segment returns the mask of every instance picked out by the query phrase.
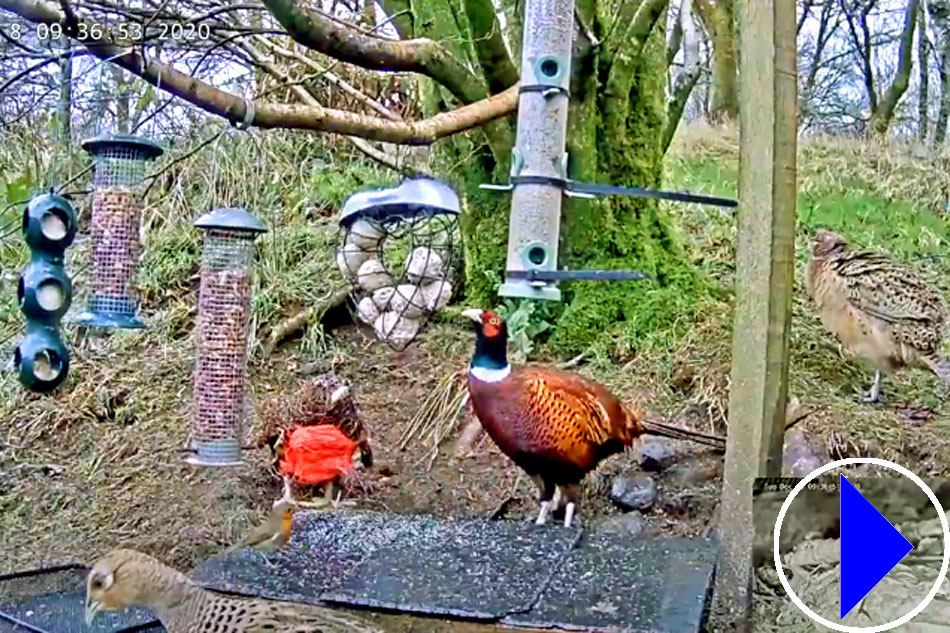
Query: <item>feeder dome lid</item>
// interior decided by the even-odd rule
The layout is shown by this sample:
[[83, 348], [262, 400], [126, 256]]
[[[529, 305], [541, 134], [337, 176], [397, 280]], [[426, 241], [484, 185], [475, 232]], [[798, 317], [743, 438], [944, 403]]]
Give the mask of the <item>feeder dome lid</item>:
[[446, 183], [431, 177], [414, 177], [404, 181], [396, 187], [357, 192], [346, 200], [341, 211], [339, 222], [343, 225], [349, 224], [359, 217], [370, 217], [382, 219], [390, 215], [449, 214], [459, 214], [461, 209], [458, 196]]
[[233, 207], [216, 209], [204, 214], [195, 221], [195, 226], [202, 229], [220, 229], [260, 233], [267, 232], [266, 225], [258, 218], [242, 208]]
[[81, 145], [83, 149], [94, 155], [102, 153], [112, 149], [128, 149], [138, 154], [144, 159], [153, 159], [163, 154], [164, 150], [159, 144], [143, 137], [127, 134], [103, 134], [83, 141]]

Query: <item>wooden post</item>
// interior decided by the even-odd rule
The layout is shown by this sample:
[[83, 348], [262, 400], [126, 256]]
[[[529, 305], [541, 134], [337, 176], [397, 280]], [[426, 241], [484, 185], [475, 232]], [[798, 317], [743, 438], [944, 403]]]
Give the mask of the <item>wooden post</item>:
[[755, 477], [781, 475], [788, 365], [788, 338], [794, 275], [794, 239], [796, 204], [797, 94], [796, 65], [796, 0], [738, 0], [740, 47], [739, 99], [740, 153], [736, 299], [734, 325], [729, 425], [719, 525], [721, 552], [716, 574], [711, 630], [750, 630], [753, 525], [752, 488]]

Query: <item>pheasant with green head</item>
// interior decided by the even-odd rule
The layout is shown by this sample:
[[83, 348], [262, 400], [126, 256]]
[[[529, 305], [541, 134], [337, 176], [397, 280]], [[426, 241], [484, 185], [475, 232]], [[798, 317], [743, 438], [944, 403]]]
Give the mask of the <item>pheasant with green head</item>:
[[720, 448], [724, 447], [724, 439], [656, 422], [647, 421], [636, 406], [623, 403], [604, 386], [573, 373], [536, 366], [513, 366], [508, 362], [507, 345], [508, 335], [504, 318], [491, 311], [471, 309], [461, 313], [475, 322], [476, 346], [468, 371], [468, 386], [475, 415], [497, 446], [534, 480], [539, 489], [540, 507], [537, 523], [544, 524], [552, 505], [557, 506], [563, 493], [566, 502], [564, 525], [570, 527], [576, 508], [580, 483], [602, 460], [627, 448], [641, 435], [650, 434], [695, 441]]

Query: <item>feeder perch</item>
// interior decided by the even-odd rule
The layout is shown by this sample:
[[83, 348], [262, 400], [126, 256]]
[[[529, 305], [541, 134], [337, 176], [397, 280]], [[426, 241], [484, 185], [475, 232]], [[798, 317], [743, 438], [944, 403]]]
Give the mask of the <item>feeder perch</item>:
[[59, 328], [60, 320], [70, 307], [73, 287], [64, 267], [64, 251], [72, 243], [77, 231], [77, 222], [74, 210], [66, 199], [54, 194], [41, 194], [32, 199], [23, 213], [22, 228], [24, 238], [31, 252], [30, 262], [19, 278], [17, 289], [18, 304], [26, 319], [26, 335], [19, 343], [14, 354], [14, 362], [21, 384], [36, 392], [50, 392], [65, 381], [69, 365], [68, 352], [60, 337]]
[[447, 305], [453, 293], [453, 275], [460, 264], [458, 218], [461, 209], [458, 196], [446, 183], [430, 177], [415, 177], [404, 181], [396, 187], [355, 193], [346, 200], [339, 218], [341, 234], [336, 256], [339, 269], [354, 291], [357, 319], [374, 327], [378, 338], [387, 342], [393, 349], [401, 350], [409, 345], [432, 315]]
[[208, 212], [194, 223], [203, 233], [203, 253], [199, 294], [197, 346], [194, 380], [194, 404], [192, 427], [192, 448], [195, 454], [187, 460], [191, 464], [206, 466], [225, 466], [242, 464], [240, 441], [246, 409], [245, 373], [247, 350], [247, 333], [251, 301], [253, 244], [256, 237], [267, 229], [260, 220], [241, 208], [225, 208]]
[[109, 328], [141, 328], [145, 326], [137, 315], [137, 307], [132, 288], [132, 280], [140, 253], [141, 190], [146, 162], [155, 159], [164, 152], [160, 146], [143, 138], [127, 135], [105, 135], [87, 140], [81, 145], [94, 159], [92, 226], [92, 234], [94, 245], [91, 288], [86, 311], [76, 319], [82, 325]]

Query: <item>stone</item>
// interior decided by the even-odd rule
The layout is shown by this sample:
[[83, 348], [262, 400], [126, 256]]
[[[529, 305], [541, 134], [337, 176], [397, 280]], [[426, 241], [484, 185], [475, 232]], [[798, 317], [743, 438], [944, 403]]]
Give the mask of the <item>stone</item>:
[[622, 537], [633, 538], [641, 534], [644, 528], [643, 519], [641, 512], [636, 510], [611, 517], [603, 521], [599, 527], [600, 531], [615, 534]]
[[670, 466], [676, 461], [678, 456], [676, 452], [665, 443], [655, 439], [648, 439], [642, 441], [639, 446], [639, 463], [641, 468], [646, 471], [660, 471]]
[[610, 493], [611, 500], [619, 506], [631, 510], [641, 510], [650, 508], [657, 499], [657, 487], [655, 482], [650, 476], [644, 475], [636, 476], [618, 475], [613, 481]]
[[820, 442], [801, 429], [795, 428], [786, 433], [783, 450], [783, 476], [801, 478], [827, 463], [829, 459], [826, 451]]

